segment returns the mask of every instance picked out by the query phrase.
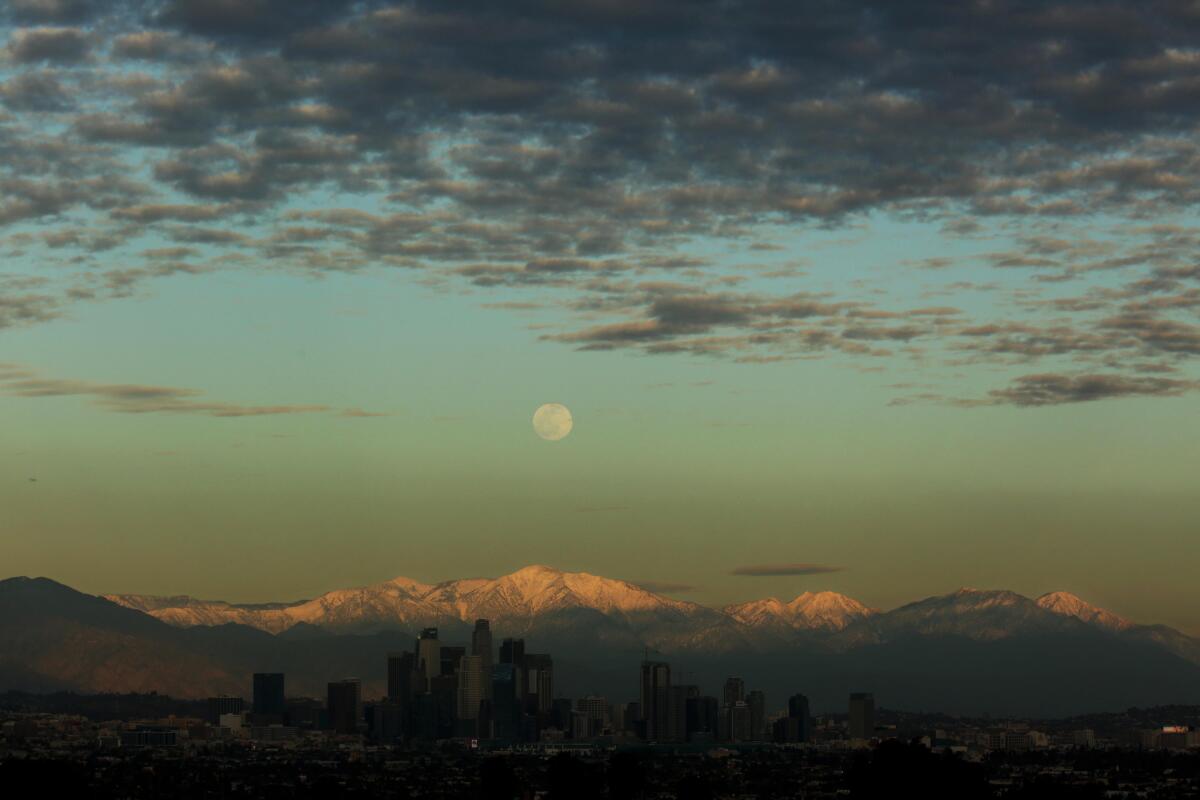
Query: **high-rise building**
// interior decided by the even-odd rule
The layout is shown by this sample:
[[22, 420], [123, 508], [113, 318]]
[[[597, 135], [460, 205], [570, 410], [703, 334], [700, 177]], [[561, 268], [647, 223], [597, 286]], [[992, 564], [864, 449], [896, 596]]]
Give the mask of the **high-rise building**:
[[434, 738], [448, 738], [455, 735], [455, 722], [458, 703], [458, 675], [438, 675], [430, 680], [430, 688], [429, 692], [433, 699], [434, 706], [433, 710], [437, 734]]
[[[457, 719], [475, 721], [479, 717], [481, 701], [485, 699], [484, 675], [481, 664], [483, 656], [475, 655], [465, 656], [461, 658], [458, 674], [458, 690]], [[490, 691], [490, 672], [489, 670], [487, 683]]]
[[745, 701], [745, 691], [744, 680], [739, 677], [728, 677], [725, 682], [724, 687], [723, 702], [725, 706], [731, 706], [738, 702]]
[[480, 657], [479, 673], [479, 680], [483, 687], [483, 700], [490, 700], [492, 696], [491, 673], [495, 661], [493, 641], [489, 621], [485, 619], [477, 619], [472, 636], [471, 654]]
[[493, 666], [491, 677], [492, 687], [492, 714], [494, 737], [507, 741], [517, 741], [520, 731], [520, 703], [517, 691], [516, 667], [511, 663], [500, 663]]
[[407, 652], [388, 653], [388, 678], [387, 699], [404, 705], [410, 702], [414, 694], [427, 690], [416, 667], [417, 660], [413, 653]]
[[485, 674], [490, 675], [493, 664], [493, 640], [489, 620], [485, 619], [476, 619], [472, 637], [471, 655], [481, 656], [481, 666]]
[[514, 665], [516, 673], [516, 683], [515, 688], [519, 702], [523, 706], [525, 702], [525, 697], [528, 690], [524, 666], [525, 658], [525, 643], [523, 639], [505, 638], [501, 643], [499, 655], [499, 663]]
[[239, 697], [225, 696], [207, 698], [207, 721], [212, 725], [217, 725], [221, 716], [225, 714], [242, 714], [245, 710], [244, 698]]
[[721, 739], [730, 742], [745, 742], [751, 740], [751, 711], [748, 703], [744, 701], [738, 701], [723, 708], [722, 718], [724, 723]]
[[436, 626], [422, 629], [416, 644], [416, 669], [423, 682], [422, 690], [428, 690], [429, 682], [441, 673], [441, 649]]
[[669, 725], [666, 733], [660, 740], [677, 742], [687, 740], [687, 700], [699, 697], [700, 693], [698, 686], [690, 685], [677, 685], [671, 687], [668, 693], [669, 699]]
[[766, 707], [765, 694], [759, 690], [751, 690], [747, 697], [747, 704], [750, 715], [750, 741], [766, 741]]
[[526, 686], [529, 699], [528, 704], [530, 711], [544, 713], [551, 710], [553, 701], [553, 662], [550, 654], [543, 654], [525, 653], [524, 658], [524, 672], [526, 676]]
[[865, 740], [873, 737], [875, 728], [875, 711], [873, 694], [868, 693], [852, 693], [849, 700], [849, 738]]
[[439, 674], [442, 676], [454, 676], [458, 674], [461, 664], [461, 658], [467, 654], [467, 648], [463, 646], [442, 645], [440, 652], [440, 667]]
[[807, 742], [811, 737], [811, 718], [808, 698], [802, 694], [797, 694], [790, 697], [788, 701], [788, 718], [797, 720], [797, 737], [794, 741]]
[[641, 665], [640, 698], [640, 706], [643, 738], [648, 741], [663, 739], [669, 734], [670, 722], [670, 665], [664, 662], [643, 661]]
[[267, 715], [279, 717], [281, 722], [286, 709], [283, 673], [254, 673], [253, 678], [253, 710], [256, 715]]
[[344, 734], [353, 734], [359, 732], [359, 722], [362, 716], [361, 683], [358, 678], [348, 678], [340, 681], [330, 682], [327, 687], [327, 705], [328, 727], [336, 732]]
[[611, 708], [607, 699], [601, 696], [590, 695], [577, 700], [577, 710], [584, 715], [588, 721], [588, 727], [589, 735], [594, 736], [599, 734], [612, 726]]
[[685, 700], [685, 738], [689, 741], [715, 741], [718, 733], [720, 706], [718, 698], [710, 696], [691, 696]]
[[406, 719], [409, 707], [395, 700], [386, 699], [376, 703], [363, 703], [363, 709], [367, 735], [372, 741], [387, 744], [394, 744], [400, 742], [405, 732], [406, 726]]
[[500, 647], [500, 663], [505, 663], [517, 665], [521, 664], [524, 658], [525, 651], [523, 639], [504, 638]]

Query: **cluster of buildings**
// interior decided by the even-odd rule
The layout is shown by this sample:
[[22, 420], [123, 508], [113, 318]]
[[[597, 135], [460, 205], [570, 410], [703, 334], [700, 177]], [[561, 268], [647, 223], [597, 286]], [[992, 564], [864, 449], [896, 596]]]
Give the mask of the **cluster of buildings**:
[[[279, 672], [254, 674], [252, 706], [239, 697], [215, 697], [208, 700], [208, 723], [237, 735], [258, 739], [288, 739], [305, 730], [323, 730], [347, 736], [360, 735], [379, 743], [457, 739], [520, 742], [586, 741], [606, 736], [617, 742], [692, 743], [809, 742], [814, 734], [808, 699], [800, 693], [788, 698], [786, 711], [769, 713], [764, 692], [746, 688], [743, 678], [728, 677], [720, 697], [704, 694], [698, 685], [673, 683], [669, 663], [645, 659], [640, 666], [639, 696], [635, 701], [613, 705], [603, 696], [589, 695], [572, 701], [555, 695], [554, 662], [550, 654], [527, 652], [524, 639], [506, 638], [496, 648], [488, 619], [476, 620], [469, 645], [451, 645], [440, 640], [437, 627], [421, 630], [412, 650], [388, 655], [386, 697], [365, 702], [359, 678], [346, 678], [328, 683], [325, 702], [285, 696], [285, 676]], [[874, 735], [874, 702], [870, 694], [850, 696], [850, 737], [866, 741]]]

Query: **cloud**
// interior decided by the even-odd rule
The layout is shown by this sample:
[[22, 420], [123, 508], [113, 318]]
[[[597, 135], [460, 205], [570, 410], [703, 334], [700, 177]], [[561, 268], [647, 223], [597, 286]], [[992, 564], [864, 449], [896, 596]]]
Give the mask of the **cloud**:
[[89, 48], [88, 38], [84, 31], [78, 28], [60, 27], [39, 27], [33, 28], [19, 29], [13, 32], [8, 42], [8, 52], [11, 59], [20, 64], [43, 62], [53, 62], [67, 64], [83, 61], [87, 57]]
[[372, 412], [357, 408], [346, 408], [341, 411], [339, 416], [350, 418], [371, 418], [392, 416], [385, 412]]
[[[236, 268], [311, 275], [401, 268], [434, 290], [472, 293], [519, 315], [539, 306], [549, 326], [530, 336], [580, 350], [726, 359], [763, 368], [813, 357], [982, 374], [1019, 365], [1030, 374], [1101, 374], [1114, 363], [1169, 363], [1185, 381], [1200, 348], [1195, 312], [1197, 234], [1189, 216], [1200, 199], [1198, 16], [1181, 3], [1103, 4], [1063, 0], [1047, 5], [908, 3], [856, 0], [832, 4], [658, 0], [630, 3], [345, 2], [341, 0], [14, 0], [6, 6], [8, 70], [0, 87], [0, 229], [7, 263], [29, 258], [54, 279], [37, 290], [0, 288], [0, 328], [54, 322], [77, 304], [139, 295], [146, 282]], [[804, 263], [836, 276], [818, 283], [776, 257], [780, 235], [861, 226], [882, 218], [924, 224], [956, 240], [953, 253], [896, 251], [894, 268], [919, 274], [923, 295], [949, 297], [946, 307], [921, 308], [854, 280], [852, 244], [805, 241]], [[1142, 382], [1095, 396], [1166, 396], [1175, 388]], [[144, 256], [164, 240], [195, 246], [188, 257]], [[994, 303], [959, 303], [954, 295], [986, 286]], [[998, 387], [994, 402], [1014, 402], [1030, 393], [1020, 385]], [[995, 270], [998, 284], [963, 281], [960, 270]], [[1028, 277], [1019, 292], [997, 287]]]
[[1094, 401], [1113, 398], [1141, 396], [1160, 397], [1176, 397], [1200, 388], [1200, 381], [1145, 377], [1129, 377], [1111, 374], [1089, 374], [1073, 375], [1045, 373], [1020, 376], [1009, 387], [988, 392], [992, 402], [1028, 407], [1056, 405]]
[[843, 571], [843, 567], [809, 563], [780, 563], [778, 564], [763, 564], [742, 566], [732, 569], [729, 574], [737, 576], [765, 577], [784, 576], [795, 576], [825, 574]]
[[658, 594], [675, 594], [691, 592], [698, 588], [694, 585], [679, 583], [652, 581], [636, 581], [635, 584], [648, 591]]
[[333, 407], [320, 404], [287, 404], [253, 405], [213, 401], [203, 398], [204, 392], [196, 389], [136, 384], [108, 384], [77, 380], [42, 378], [27, 370], [14, 368], [7, 371], [0, 370], [0, 393], [15, 397], [34, 398], [81, 396], [90, 398], [99, 407], [108, 411], [127, 414], [188, 414], [224, 418], [271, 416], [333, 412]]

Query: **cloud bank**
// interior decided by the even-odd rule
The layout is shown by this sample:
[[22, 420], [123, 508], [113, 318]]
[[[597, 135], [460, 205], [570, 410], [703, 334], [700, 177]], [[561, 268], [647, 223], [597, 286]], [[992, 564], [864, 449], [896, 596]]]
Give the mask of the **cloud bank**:
[[[1052, 385], [1011, 375], [961, 405], [1039, 406], [1124, 396], [1161, 397], [1187, 392], [1200, 343], [1200, 274], [1193, 260], [1198, 234], [1186, 217], [1200, 197], [1200, 12], [1187, 0], [1114, 3], [1033, 0], [802, 3], [647, 0], [638, 3], [298, 2], [15, 0], [4, 9], [0, 59], [0, 329], [54, 323], [76, 304], [139, 296], [155, 280], [202, 280], [216, 270], [255, 269], [311, 274], [401, 269], [440, 289], [485, 294], [515, 310], [544, 305], [561, 315], [542, 340], [582, 350], [720, 358], [761, 365], [824, 357], [856, 365], [1068, 376]], [[904, 303], [850, 284], [832, 289], [804, 285], [794, 268], [757, 264], [775, 234], [850, 227], [878, 217], [921, 222], [974, 247], [903, 264], [955, 302]], [[978, 303], [985, 286], [955, 274], [980, 269], [1025, 276], [1028, 288]], [[724, 261], [688, 250], [697, 240], [731, 242], [748, 257]], [[951, 385], [899, 403], [958, 396]], [[202, 401], [159, 397], [166, 410]]]

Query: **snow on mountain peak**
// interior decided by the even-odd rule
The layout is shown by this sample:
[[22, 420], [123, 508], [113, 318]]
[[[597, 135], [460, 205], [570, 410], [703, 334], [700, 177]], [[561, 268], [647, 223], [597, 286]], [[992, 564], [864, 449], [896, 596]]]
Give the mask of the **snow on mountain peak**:
[[841, 630], [855, 621], [874, 615], [873, 611], [856, 600], [835, 591], [803, 592], [787, 604], [774, 597], [729, 606], [724, 609], [725, 613], [750, 626], [783, 625], [800, 630]]
[[1063, 591], [1046, 593], [1036, 600], [1038, 606], [1054, 613], [1077, 618], [1086, 623], [1110, 630], [1123, 630], [1133, 627], [1133, 623], [1113, 613], [1089, 603], [1071, 593]]

